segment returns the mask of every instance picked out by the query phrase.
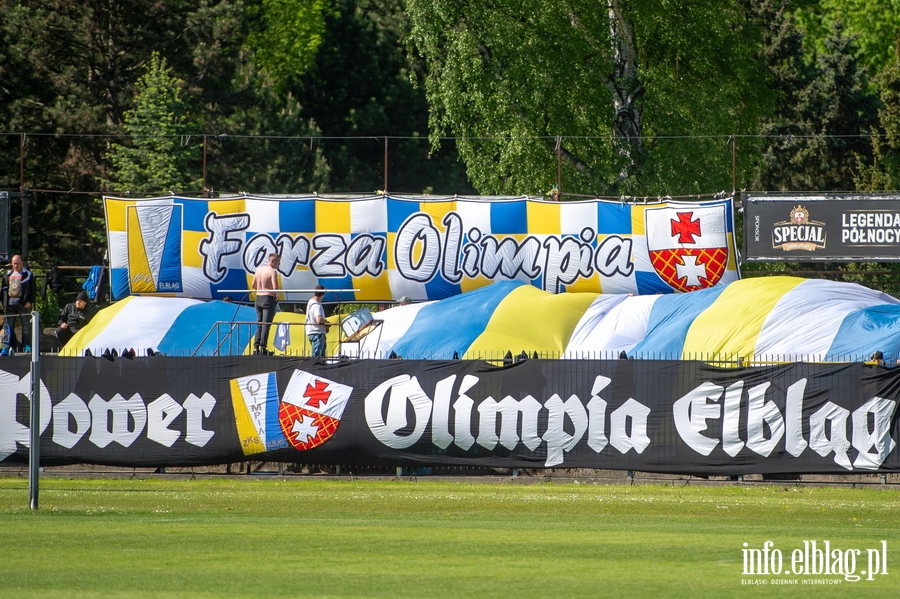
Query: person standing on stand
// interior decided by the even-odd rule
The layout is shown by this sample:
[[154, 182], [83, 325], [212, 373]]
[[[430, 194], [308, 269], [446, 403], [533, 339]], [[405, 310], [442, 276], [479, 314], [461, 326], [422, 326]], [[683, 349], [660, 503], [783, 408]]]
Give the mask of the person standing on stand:
[[273, 320], [277, 305], [278, 274], [277, 270], [280, 264], [280, 255], [273, 253], [268, 256], [268, 263], [259, 267], [254, 274], [251, 286], [256, 291], [255, 306], [259, 324], [256, 332], [254, 354], [261, 355], [273, 355], [267, 349], [270, 326]]
[[12, 318], [9, 322], [13, 336], [15, 336], [15, 329], [17, 319], [22, 329], [22, 341], [11, 339], [11, 344], [16, 351], [30, 352], [32, 343], [31, 320], [31, 314], [36, 295], [36, 286], [34, 277], [31, 271], [26, 268], [20, 255], [14, 255], [11, 260], [12, 269], [4, 275], [2, 285], [2, 298], [8, 320], [12, 316], [19, 315], [18, 319]]
[[321, 302], [325, 294], [325, 288], [321, 284], [316, 286], [313, 297], [308, 301], [306, 313], [306, 325], [307, 333], [311, 346], [311, 357], [326, 357], [326, 336], [327, 328], [332, 324], [325, 319], [324, 307]]

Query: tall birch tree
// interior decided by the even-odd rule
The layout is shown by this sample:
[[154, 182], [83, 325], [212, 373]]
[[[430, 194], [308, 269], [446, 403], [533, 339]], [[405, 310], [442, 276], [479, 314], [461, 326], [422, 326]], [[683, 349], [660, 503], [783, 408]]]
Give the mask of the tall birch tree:
[[656, 3], [633, 0], [568, 0], [550, 3], [538, 0], [445, 1], [437, 0], [407, 0], [412, 26], [410, 40], [429, 68], [425, 87], [430, 102], [432, 137], [436, 144], [443, 135], [456, 135], [472, 183], [483, 193], [532, 193], [553, 186], [561, 172], [563, 192], [609, 195], [648, 195], [703, 192], [731, 188], [732, 168], [730, 135], [753, 133], [759, 116], [769, 108], [765, 68], [754, 58], [760, 32], [737, 0], [664, 0]]

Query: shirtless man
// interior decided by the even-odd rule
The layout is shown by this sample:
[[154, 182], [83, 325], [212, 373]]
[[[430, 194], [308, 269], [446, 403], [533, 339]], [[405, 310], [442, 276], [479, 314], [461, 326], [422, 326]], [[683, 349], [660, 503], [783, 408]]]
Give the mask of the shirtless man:
[[270, 324], [273, 320], [277, 305], [278, 274], [277, 270], [280, 263], [280, 255], [273, 253], [268, 256], [268, 263], [259, 267], [254, 274], [251, 287], [256, 291], [255, 307], [259, 324], [256, 333], [254, 345], [254, 354], [261, 355], [272, 355], [267, 349]]

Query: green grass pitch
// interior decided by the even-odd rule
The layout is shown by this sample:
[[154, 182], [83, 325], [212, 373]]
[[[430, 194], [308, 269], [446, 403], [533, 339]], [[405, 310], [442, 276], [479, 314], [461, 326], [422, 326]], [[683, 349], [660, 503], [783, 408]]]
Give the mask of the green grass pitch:
[[[170, 597], [467, 597], [508, 599], [562, 597], [900, 597], [900, 492], [892, 488], [807, 487], [794, 485], [698, 487], [456, 482], [447, 480], [255, 479], [168, 480], [164, 479], [43, 479], [40, 486], [39, 511], [29, 510], [28, 480], [0, 477], [0, 597], [22, 599], [37, 597], [145, 598]], [[810, 573], [783, 573], [804, 563], [790, 561], [807, 541], [828, 546], [846, 572], [855, 553], [855, 583], [843, 575], [817, 575], [806, 559]], [[771, 541], [765, 562], [782, 574], [745, 574], [748, 551], [763, 549]], [[886, 574], [862, 575], [872, 557]]]

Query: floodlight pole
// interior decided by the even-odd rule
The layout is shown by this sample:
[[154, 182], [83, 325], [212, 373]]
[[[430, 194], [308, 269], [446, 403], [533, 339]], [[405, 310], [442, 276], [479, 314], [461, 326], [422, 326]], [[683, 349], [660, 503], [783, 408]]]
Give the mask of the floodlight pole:
[[30, 413], [29, 487], [30, 506], [32, 510], [38, 510], [38, 505], [40, 464], [40, 385], [40, 365], [39, 356], [40, 334], [40, 315], [35, 310], [32, 314], [31, 389], [30, 398], [31, 402]]

